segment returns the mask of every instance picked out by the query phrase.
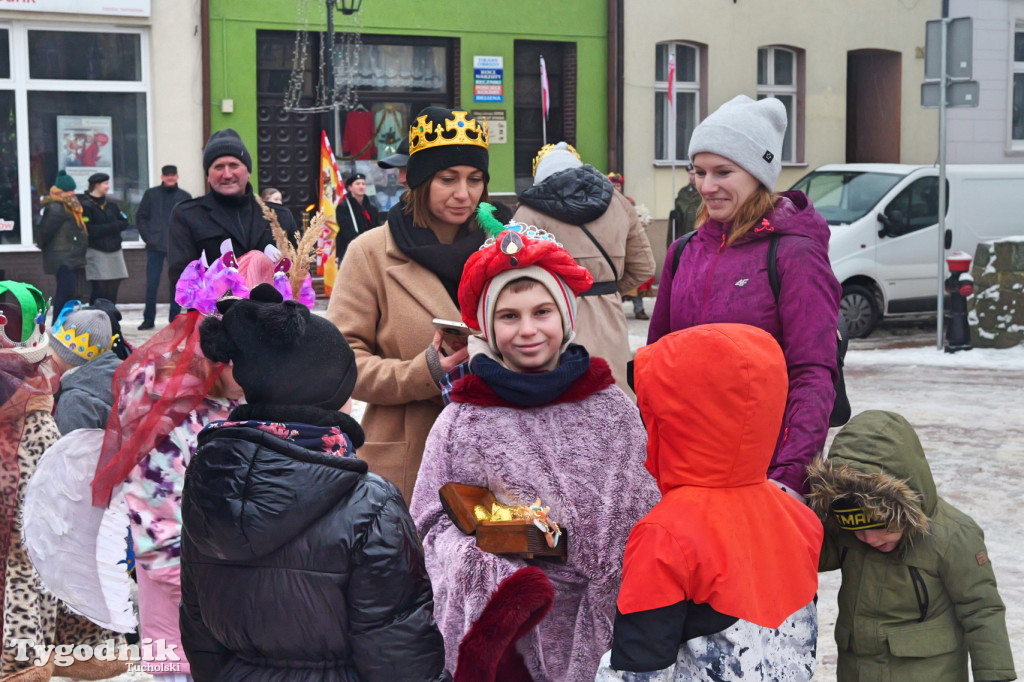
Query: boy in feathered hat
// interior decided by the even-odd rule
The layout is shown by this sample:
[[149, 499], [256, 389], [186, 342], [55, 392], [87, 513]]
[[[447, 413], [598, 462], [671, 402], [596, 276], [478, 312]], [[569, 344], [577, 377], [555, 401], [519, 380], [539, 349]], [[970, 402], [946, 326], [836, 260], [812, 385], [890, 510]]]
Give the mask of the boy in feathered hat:
[[825, 521], [826, 532], [820, 560], [820, 571], [842, 569], [842, 583], [835, 634], [838, 648], [838, 682], [868, 679], [968, 681], [968, 653], [975, 681], [1016, 680], [1002, 601], [980, 527], [969, 517], [939, 497], [921, 444], [912, 426], [900, 414], [868, 410], [854, 417], [835, 437], [827, 459], [808, 468], [809, 503]]
[[[453, 382], [449, 404], [435, 423], [428, 438], [410, 509], [424, 544], [427, 567], [435, 592], [435, 615], [445, 639], [448, 669], [456, 668], [459, 644], [498, 583], [528, 564], [541, 567], [555, 586], [556, 604], [551, 614], [515, 646], [524, 661], [523, 679], [591, 682], [611, 637], [611, 621], [621, 573], [621, 558], [630, 527], [657, 501], [655, 483], [643, 468], [645, 433], [636, 408], [614, 382], [608, 364], [574, 343], [577, 296], [589, 288], [593, 277], [544, 231], [521, 225], [506, 230], [499, 224], [484, 227], [492, 237], [467, 261], [458, 291], [464, 323], [482, 334], [469, 340], [469, 374]], [[437, 491], [449, 481], [488, 488], [502, 505], [529, 505], [538, 498], [567, 537], [567, 562], [530, 561], [511, 556], [485, 553], [445, 515]]]

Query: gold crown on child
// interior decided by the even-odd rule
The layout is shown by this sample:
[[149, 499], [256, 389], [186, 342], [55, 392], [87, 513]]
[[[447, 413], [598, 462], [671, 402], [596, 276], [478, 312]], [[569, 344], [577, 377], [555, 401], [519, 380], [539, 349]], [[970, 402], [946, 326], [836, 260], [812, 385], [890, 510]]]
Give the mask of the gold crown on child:
[[88, 329], [79, 335], [74, 324], [65, 328], [62, 323], [54, 332], [54, 336], [65, 346], [74, 353], [86, 360], [90, 360], [111, 349], [117, 338], [117, 334], [112, 336], [110, 346], [105, 348], [90, 343], [90, 333]]
[[436, 124], [425, 115], [419, 116], [414, 124], [409, 128], [410, 156], [422, 150], [449, 145], [473, 145], [483, 147], [486, 151], [489, 147], [486, 119], [482, 119], [478, 124], [477, 119], [467, 119], [467, 111], [452, 111], [453, 118], [447, 118], [441, 123]]

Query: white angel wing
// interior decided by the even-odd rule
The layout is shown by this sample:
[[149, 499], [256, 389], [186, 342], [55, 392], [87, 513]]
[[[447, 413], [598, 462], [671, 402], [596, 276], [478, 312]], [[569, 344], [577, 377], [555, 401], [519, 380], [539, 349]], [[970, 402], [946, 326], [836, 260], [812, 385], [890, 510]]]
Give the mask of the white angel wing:
[[93, 507], [91, 485], [102, 446], [104, 431], [100, 429], [79, 429], [63, 436], [44, 453], [27, 487], [23, 512], [24, 543], [34, 566], [44, 586], [70, 609], [103, 627], [119, 632], [132, 632], [137, 625], [130, 599], [131, 580], [120, 561], [125, 560], [128, 529], [128, 508], [120, 488], [115, 489], [108, 509]]

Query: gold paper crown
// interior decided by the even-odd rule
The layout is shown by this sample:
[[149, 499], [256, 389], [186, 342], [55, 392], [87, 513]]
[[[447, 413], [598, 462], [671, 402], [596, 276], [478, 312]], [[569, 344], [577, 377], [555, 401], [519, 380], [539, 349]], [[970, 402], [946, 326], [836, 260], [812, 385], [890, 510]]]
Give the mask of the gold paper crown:
[[101, 348], [97, 345], [90, 345], [90, 332], [87, 330], [79, 335], [74, 325], [70, 327], [66, 328], [62, 325], [55, 330], [54, 337], [63, 345], [80, 357], [86, 360], [90, 360], [111, 349], [118, 336], [117, 334], [113, 335], [111, 339], [110, 347], [105, 348]]
[[453, 118], [446, 118], [443, 122], [436, 125], [425, 115], [419, 116], [414, 124], [410, 128], [409, 136], [410, 150], [410, 156], [420, 151], [431, 148], [449, 145], [473, 145], [483, 147], [486, 151], [489, 147], [486, 119], [481, 119], [479, 125], [475, 119], [467, 119], [467, 111], [452, 111]]
[[549, 154], [554, 152], [565, 153], [570, 153], [576, 157], [577, 159], [582, 161], [581, 157], [572, 145], [566, 145], [569, 149], [556, 149], [556, 144], [547, 144], [542, 147], [533, 161], [533, 175], [536, 176], [537, 166], [540, 161]]

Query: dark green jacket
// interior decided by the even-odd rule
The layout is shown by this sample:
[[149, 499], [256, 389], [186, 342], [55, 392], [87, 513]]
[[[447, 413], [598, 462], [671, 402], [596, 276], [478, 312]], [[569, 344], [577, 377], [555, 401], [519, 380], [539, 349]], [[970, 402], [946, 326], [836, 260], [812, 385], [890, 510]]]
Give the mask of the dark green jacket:
[[885, 554], [856, 539], [854, 532], [839, 529], [830, 515], [826, 519], [826, 532], [818, 570], [843, 570], [836, 630], [839, 682], [878, 681], [968, 682], [968, 653], [976, 682], [1016, 679], [1005, 621], [1005, 609], [985, 547], [983, 532], [972, 519], [939, 497], [921, 445], [911, 425], [903, 418], [890, 412], [868, 411], [857, 416], [836, 436], [825, 464], [815, 464], [809, 469], [810, 504], [823, 518], [834, 500], [852, 495], [872, 517], [894, 519], [905, 531], [899, 547]]
[[78, 224], [75, 218], [64, 206], [61, 202], [47, 197], [42, 200], [42, 215], [35, 234], [36, 244], [43, 252], [43, 269], [46, 274], [55, 274], [62, 265], [72, 270], [84, 268], [86, 263], [86, 253], [88, 242], [85, 230]]
[[702, 202], [701, 196], [693, 185], [688, 184], [678, 192], [675, 203], [675, 216], [676, 220], [674, 233], [670, 224], [667, 236], [666, 247], [670, 246], [673, 241], [684, 234], [695, 229], [697, 216]]

